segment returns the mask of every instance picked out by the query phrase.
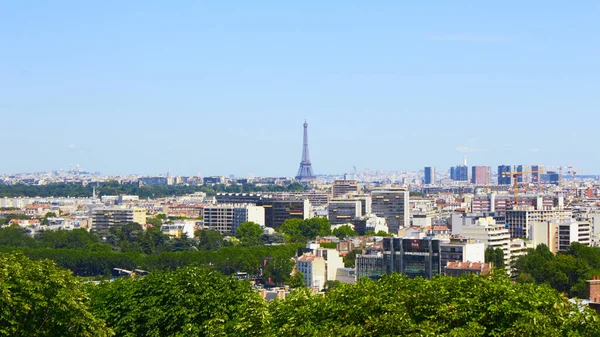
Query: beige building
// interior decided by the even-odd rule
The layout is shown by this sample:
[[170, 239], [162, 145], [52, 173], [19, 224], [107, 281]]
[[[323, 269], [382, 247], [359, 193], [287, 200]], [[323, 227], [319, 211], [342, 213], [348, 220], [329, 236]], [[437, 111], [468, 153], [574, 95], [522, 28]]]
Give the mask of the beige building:
[[92, 230], [97, 231], [108, 231], [111, 227], [124, 225], [131, 222], [135, 222], [145, 227], [146, 221], [146, 212], [145, 208], [132, 207], [134, 208], [106, 208], [94, 209], [92, 212]]

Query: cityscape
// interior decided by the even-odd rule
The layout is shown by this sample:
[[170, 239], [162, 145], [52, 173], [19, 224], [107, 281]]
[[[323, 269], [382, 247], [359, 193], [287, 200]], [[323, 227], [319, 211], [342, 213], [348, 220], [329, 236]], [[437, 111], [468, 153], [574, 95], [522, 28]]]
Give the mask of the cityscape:
[[596, 4], [470, 3], [243, 3], [112, 3], [0, 4], [0, 11], [11, 14], [0, 22], [0, 40], [8, 49], [0, 63], [3, 159], [0, 163], [0, 336], [600, 336], [600, 164], [594, 132], [584, 128], [598, 124], [598, 45], [600, 7]]

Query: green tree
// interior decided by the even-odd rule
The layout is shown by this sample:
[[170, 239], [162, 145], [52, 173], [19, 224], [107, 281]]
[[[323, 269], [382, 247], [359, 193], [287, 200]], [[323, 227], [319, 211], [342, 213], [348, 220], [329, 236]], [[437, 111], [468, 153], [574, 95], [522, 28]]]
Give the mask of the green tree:
[[328, 220], [322, 217], [318, 217], [305, 220], [295, 219], [287, 219], [277, 230], [283, 233], [287, 242], [305, 242], [320, 236], [326, 236], [331, 234], [331, 226]]
[[263, 273], [263, 280], [267, 283], [269, 279], [274, 284], [278, 285], [282, 284], [287, 283], [291, 276], [291, 273], [294, 267], [294, 263], [290, 257], [284, 255], [280, 255], [272, 258], [268, 263]]
[[285, 300], [274, 300], [269, 306], [271, 314], [270, 321], [276, 334], [290, 336], [493, 336], [596, 336], [600, 334], [599, 316], [588, 308], [579, 308], [558, 292], [546, 286], [513, 284], [503, 272], [486, 276], [468, 275], [458, 278], [438, 276], [432, 280], [417, 278], [413, 279], [397, 274], [387, 275], [378, 281], [366, 279], [354, 284], [340, 284], [327, 291], [325, 295], [314, 295], [308, 288], [295, 289]]
[[504, 263], [504, 255], [503, 251], [499, 248], [487, 247], [484, 253], [485, 253], [485, 262], [487, 263], [492, 262], [495, 268], [504, 268], [505, 264]]
[[223, 235], [219, 232], [215, 230], [195, 230], [195, 236], [199, 238], [198, 249], [203, 250], [218, 250], [223, 244]]
[[343, 239], [347, 237], [352, 237], [357, 235], [357, 234], [350, 225], [343, 225], [339, 227], [338, 227], [333, 230], [333, 235], [334, 235], [340, 239]]
[[289, 280], [289, 286], [292, 288], [297, 288], [306, 286], [304, 278], [304, 274], [301, 272], [297, 271]]
[[343, 258], [344, 263], [345, 267], [350, 268], [354, 268], [355, 266], [356, 255], [362, 253], [362, 250], [358, 249], [354, 249], [347, 253]]
[[235, 237], [238, 238], [243, 246], [255, 246], [261, 244], [261, 238], [263, 234], [263, 229], [260, 225], [253, 222], [243, 222], [236, 230]]
[[3, 228], [0, 228], [0, 246], [24, 247], [36, 247], [36, 241], [29, 235], [27, 233], [26, 229], [22, 228], [17, 225], [14, 225]]
[[105, 283], [92, 289], [92, 293], [94, 312], [111, 326], [119, 336], [255, 336], [268, 335], [269, 331], [266, 302], [253, 290], [248, 282], [238, 280], [232, 277], [227, 277], [213, 270], [194, 267], [184, 267], [172, 271], [154, 272], [142, 278], [127, 278]]
[[0, 336], [111, 336], [112, 332], [101, 319], [94, 316], [90, 309], [88, 296], [82, 283], [68, 271], [57, 267], [54, 263], [48, 260], [32, 261], [21, 255], [13, 255], [0, 253], [0, 312]]

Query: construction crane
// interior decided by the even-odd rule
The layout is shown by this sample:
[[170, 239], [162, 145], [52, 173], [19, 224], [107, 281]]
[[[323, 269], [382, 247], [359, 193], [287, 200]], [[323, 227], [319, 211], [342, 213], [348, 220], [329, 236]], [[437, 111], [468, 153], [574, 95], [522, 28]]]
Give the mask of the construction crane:
[[549, 171], [543, 170], [536, 170], [534, 171], [521, 171], [503, 172], [502, 175], [504, 177], [512, 177], [513, 181], [513, 188], [514, 204], [513, 209], [518, 209], [518, 198], [519, 186], [518, 177], [519, 175], [523, 175], [537, 173], [545, 173]]

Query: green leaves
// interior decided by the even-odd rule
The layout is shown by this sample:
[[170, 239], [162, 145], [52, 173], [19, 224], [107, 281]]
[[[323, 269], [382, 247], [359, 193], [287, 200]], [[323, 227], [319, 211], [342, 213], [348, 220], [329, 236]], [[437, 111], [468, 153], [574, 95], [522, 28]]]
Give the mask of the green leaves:
[[277, 230], [285, 235], [287, 242], [305, 242], [315, 238], [318, 236], [326, 236], [331, 234], [331, 225], [326, 218], [319, 217], [305, 220], [295, 219], [287, 219]]
[[0, 336], [112, 336], [112, 330], [108, 329], [103, 321], [92, 315], [89, 305], [89, 299], [84, 286], [67, 271], [56, 267], [54, 263], [48, 260], [32, 261], [21, 255], [13, 255], [0, 253]]
[[244, 246], [258, 246], [261, 242], [261, 237], [263, 233], [263, 229], [260, 225], [253, 222], [244, 222], [236, 229], [235, 234], [236, 238], [240, 239], [241, 244]]

